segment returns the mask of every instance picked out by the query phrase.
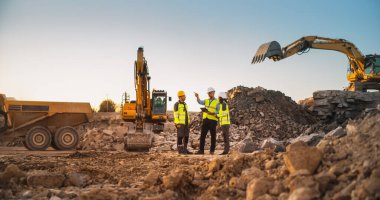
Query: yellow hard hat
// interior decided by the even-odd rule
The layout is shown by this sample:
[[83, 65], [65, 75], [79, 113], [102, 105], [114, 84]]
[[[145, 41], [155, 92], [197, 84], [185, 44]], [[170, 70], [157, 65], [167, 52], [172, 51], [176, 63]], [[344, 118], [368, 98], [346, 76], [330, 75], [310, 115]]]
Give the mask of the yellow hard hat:
[[178, 91], [177, 96], [180, 97], [181, 96], [185, 96], [185, 92], [181, 90], [182, 91]]

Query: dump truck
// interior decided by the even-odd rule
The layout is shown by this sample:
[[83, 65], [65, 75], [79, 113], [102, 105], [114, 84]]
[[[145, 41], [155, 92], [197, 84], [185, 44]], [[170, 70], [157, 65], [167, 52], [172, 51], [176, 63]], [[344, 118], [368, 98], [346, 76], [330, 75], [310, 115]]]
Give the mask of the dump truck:
[[349, 66], [347, 75], [347, 79], [350, 85], [345, 88], [346, 91], [361, 91], [365, 92], [368, 90], [375, 90], [380, 91], [380, 55], [374, 54], [363, 55], [361, 51], [352, 43], [344, 39], [333, 39], [325, 37], [313, 36], [305, 36], [282, 48], [280, 44], [276, 41], [265, 43], [260, 46], [252, 60], [252, 64], [261, 62], [268, 58], [277, 61], [287, 58], [296, 54], [300, 55], [309, 52], [310, 49], [330, 50], [339, 52], [347, 56], [349, 62]]
[[126, 146], [127, 150], [147, 150], [151, 147], [153, 135], [154, 132], [158, 133], [164, 130], [164, 124], [167, 120], [167, 102], [172, 99], [167, 97], [167, 92], [163, 90], [153, 89], [151, 94], [150, 87], [150, 79], [148, 65], [144, 55], [144, 49], [140, 46], [137, 51], [137, 58], [134, 65], [134, 76], [136, 96], [136, 100], [130, 100], [126, 93], [124, 93], [123, 103], [121, 112], [122, 118], [124, 121], [128, 122], [128, 130]]
[[0, 94], [0, 134], [11, 134], [16, 133], [24, 137], [24, 146], [30, 150], [45, 150], [50, 146], [58, 150], [68, 150], [75, 149], [79, 141], [78, 133], [74, 127], [90, 121], [93, 116], [93, 112], [89, 103], [65, 102], [24, 101], [20, 101], [8, 98], [4, 94]]

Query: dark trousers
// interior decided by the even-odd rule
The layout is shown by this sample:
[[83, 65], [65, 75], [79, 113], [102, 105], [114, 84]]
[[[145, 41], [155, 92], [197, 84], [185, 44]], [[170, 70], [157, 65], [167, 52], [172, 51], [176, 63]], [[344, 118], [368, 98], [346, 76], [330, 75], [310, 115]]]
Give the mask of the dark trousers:
[[187, 148], [189, 137], [189, 127], [190, 126], [186, 125], [181, 124], [179, 128], [177, 126], [177, 146], [184, 145], [185, 148]]
[[224, 152], [228, 153], [230, 148], [229, 137], [229, 133], [230, 125], [226, 124], [228, 125], [222, 125], [221, 127], [223, 135], [224, 143]]
[[210, 152], [214, 152], [215, 151], [216, 143], [216, 131], [217, 121], [206, 118], [207, 119], [203, 119], [201, 130], [200, 145], [200, 151], [204, 152], [205, 142], [205, 141], [208, 131], [210, 131], [211, 137], [211, 143]]

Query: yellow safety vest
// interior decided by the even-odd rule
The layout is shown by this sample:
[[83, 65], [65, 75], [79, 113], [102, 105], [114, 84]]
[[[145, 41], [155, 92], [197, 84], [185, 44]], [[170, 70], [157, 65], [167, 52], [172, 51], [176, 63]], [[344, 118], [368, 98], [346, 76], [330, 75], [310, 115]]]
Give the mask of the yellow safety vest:
[[[228, 125], [230, 124], [230, 120], [229, 107], [227, 103], [223, 103], [219, 105], [219, 111], [217, 115], [218, 116], [220, 125]], [[225, 105], [225, 109], [223, 110], [224, 105]]]
[[176, 103], [175, 103], [173, 111], [174, 113], [174, 123], [177, 124], [186, 124], [186, 114], [187, 116], [187, 124], [190, 124], [190, 116], [188, 111], [188, 107], [187, 104], [178, 102]]
[[[216, 99], [212, 100], [208, 99], [206, 99], [204, 103], [205, 103], [205, 107], [208, 111], [212, 113], [216, 113], [216, 108], [219, 103], [220, 102]], [[203, 119], [208, 118], [208, 119], [218, 121], [217, 117], [214, 115], [210, 115], [204, 112], [203, 115]]]

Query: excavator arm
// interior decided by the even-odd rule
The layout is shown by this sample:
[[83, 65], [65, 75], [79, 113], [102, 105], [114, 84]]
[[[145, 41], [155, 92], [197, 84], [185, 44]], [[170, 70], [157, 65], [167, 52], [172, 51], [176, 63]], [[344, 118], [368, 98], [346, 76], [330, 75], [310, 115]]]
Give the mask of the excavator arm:
[[264, 44], [260, 46], [252, 60], [252, 64], [261, 62], [268, 58], [273, 60], [278, 61], [291, 56], [295, 54], [300, 54], [307, 53], [311, 49], [316, 49], [331, 50], [340, 52], [344, 54], [348, 57], [350, 65], [351, 71], [357, 75], [362, 76], [364, 71], [364, 67], [365, 57], [360, 51], [354, 44], [343, 39], [334, 39], [322, 37], [314, 36], [307, 36], [299, 39], [290, 44], [285, 47], [281, 48], [280, 44], [276, 41], [269, 42]]
[[[269, 42], [261, 45], [252, 60], [252, 64], [262, 62], [267, 58], [278, 61], [297, 54], [299, 55], [307, 52], [311, 49], [331, 50], [340, 52], [346, 55], [349, 61], [350, 66], [350, 70], [346, 77], [351, 84], [344, 90], [353, 91], [366, 91], [370, 89], [380, 90], [380, 73], [378, 68], [380, 68], [376, 60], [379, 59], [377, 55], [370, 55], [364, 56], [354, 44], [344, 39], [336, 39], [314, 36], [305, 36], [282, 48], [280, 44], [276, 41]], [[366, 72], [369, 68], [371, 72]]]

